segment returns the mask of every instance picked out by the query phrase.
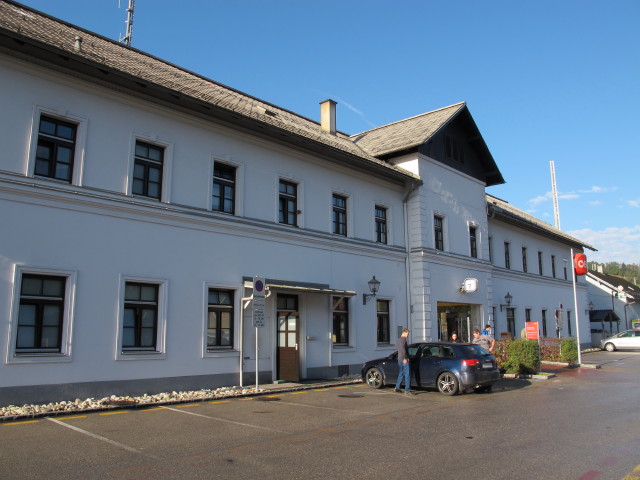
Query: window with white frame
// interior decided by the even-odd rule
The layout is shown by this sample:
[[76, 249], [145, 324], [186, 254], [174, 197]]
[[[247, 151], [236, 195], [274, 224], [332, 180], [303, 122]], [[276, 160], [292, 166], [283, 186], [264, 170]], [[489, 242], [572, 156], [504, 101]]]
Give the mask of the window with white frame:
[[34, 175], [63, 181], [68, 183], [72, 181], [74, 163], [77, 128], [76, 124], [42, 114], [39, 119], [38, 138], [35, 160]]
[[337, 194], [333, 194], [332, 199], [332, 233], [338, 235], [347, 236], [347, 197]]
[[162, 195], [162, 189], [164, 162], [164, 148], [141, 140], [137, 140], [135, 146], [133, 177], [132, 190], [133, 195], [143, 196], [160, 200]]
[[87, 119], [43, 107], [36, 107], [36, 112], [33, 120], [31, 153], [27, 171], [28, 175], [41, 178], [48, 178], [80, 186], [83, 166], [83, 153], [85, 149]]
[[235, 214], [236, 182], [236, 167], [215, 161], [214, 166], [212, 188], [212, 198], [211, 207], [213, 211], [231, 214]]
[[332, 297], [332, 309], [333, 331], [333, 342], [334, 346], [345, 346], [349, 345], [349, 305], [347, 297]]
[[376, 301], [377, 307], [377, 344], [390, 344], [390, 300], [382, 300], [380, 299]]
[[298, 191], [297, 184], [286, 180], [280, 179], [279, 184], [279, 223], [293, 226], [297, 226], [298, 198]]
[[122, 291], [122, 304], [119, 341], [120, 358], [125, 358], [129, 355], [142, 354], [157, 354], [164, 353], [164, 337], [166, 326], [166, 310], [165, 306], [166, 294], [166, 281], [156, 281], [149, 278], [123, 278]]
[[508, 242], [504, 242], [504, 260], [506, 270], [511, 268], [510, 263], [510, 243]]
[[207, 351], [213, 351], [223, 349], [230, 349], [233, 347], [234, 335], [234, 291], [230, 290], [214, 288], [208, 288], [207, 315]]
[[70, 347], [73, 300], [75, 288], [75, 272], [25, 267], [16, 268], [15, 287], [16, 298], [11, 323], [11, 336], [8, 363], [43, 360], [52, 357], [58, 357], [58, 361], [66, 361], [70, 359]]
[[434, 215], [434, 246], [436, 250], [444, 251], [444, 218], [438, 215]]
[[477, 227], [470, 225], [469, 228], [470, 253], [470, 256], [474, 258], [478, 258], [477, 247]]
[[375, 242], [380, 243], [387, 244], [387, 239], [388, 235], [387, 230], [387, 208], [379, 205], [375, 205]]

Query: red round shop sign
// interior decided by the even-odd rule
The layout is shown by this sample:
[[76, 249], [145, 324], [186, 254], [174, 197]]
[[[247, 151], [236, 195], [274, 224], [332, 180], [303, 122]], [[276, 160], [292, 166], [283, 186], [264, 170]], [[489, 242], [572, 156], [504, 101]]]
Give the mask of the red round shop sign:
[[584, 275], [588, 272], [587, 265], [587, 260], [586, 255], [581, 253], [574, 254], [574, 266], [576, 275]]

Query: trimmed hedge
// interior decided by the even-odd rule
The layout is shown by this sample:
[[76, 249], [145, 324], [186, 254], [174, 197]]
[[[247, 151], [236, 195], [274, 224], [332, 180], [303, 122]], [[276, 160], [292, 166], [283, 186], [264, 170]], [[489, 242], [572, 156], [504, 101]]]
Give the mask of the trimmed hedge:
[[496, 358], [499, 369], [505, 373], [535, 373], [539, 371], [541, 360], [551, 361], [575, 363], [578, 358], [577, 343], [575, 338], [567, 338], [563, 339], [553, 338], [540, 338], [539, 349], [537, 340], [515, 339], [502, 339], [496, 342], [496, 346], [493, 353]]

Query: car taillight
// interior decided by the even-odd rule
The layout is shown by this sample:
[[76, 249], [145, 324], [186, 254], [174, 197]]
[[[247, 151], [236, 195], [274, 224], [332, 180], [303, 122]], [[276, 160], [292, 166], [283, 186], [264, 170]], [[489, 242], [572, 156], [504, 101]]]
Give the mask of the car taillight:
[[462, 365], [465, 366], [478, 366], [480, 365], [480, 361], [477, 359], [466, 359], [462, 361]]

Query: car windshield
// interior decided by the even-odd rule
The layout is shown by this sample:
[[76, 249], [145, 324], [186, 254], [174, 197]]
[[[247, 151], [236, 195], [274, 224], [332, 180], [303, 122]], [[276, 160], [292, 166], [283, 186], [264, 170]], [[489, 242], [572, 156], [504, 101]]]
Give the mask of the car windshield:
[[489, 353], [483, 348], [478, 345], [463, 345], [465, 346], [461, 346], [461, 347], [466, 355], [477, 356], [481, 355], [485, 355]]

